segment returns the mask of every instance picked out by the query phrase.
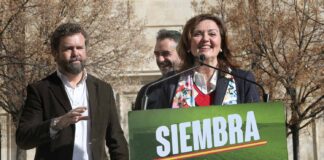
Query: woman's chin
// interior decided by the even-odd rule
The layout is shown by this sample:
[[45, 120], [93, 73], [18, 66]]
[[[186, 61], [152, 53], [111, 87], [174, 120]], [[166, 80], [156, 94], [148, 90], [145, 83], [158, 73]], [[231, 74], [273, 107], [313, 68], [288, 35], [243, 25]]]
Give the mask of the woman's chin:
[[206, 59], [215, 59], [216, 58], [217, 60], [217, 54], [213, 53], [200, 53], [204, 55]]

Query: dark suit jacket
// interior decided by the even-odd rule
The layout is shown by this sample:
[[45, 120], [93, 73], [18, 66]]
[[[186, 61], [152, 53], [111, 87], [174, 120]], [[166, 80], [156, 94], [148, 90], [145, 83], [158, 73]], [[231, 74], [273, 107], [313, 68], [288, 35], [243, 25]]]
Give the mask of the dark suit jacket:
[[[61, 130], [55, 138], [51, 139], [49, 131], [51, 119], [63, 115], [72, 109], [67, 95], [62, 82], [55, 72], [44, 79], [27, 87], [27, 97], [16, 133], [16, 139], [17, 145], [23, 149], [30, 149], [36, 147], [36, 152], [35, 159], [54, 160], [65, 160], [72, 159], [74, 140], [75, 125], [71, 125], [68, 127]], [[114, 98], [112, 89], [110, 85], [88, 74], [86, 82], [89, 99], [90, 131], [90, 138], [89, 142], [91, 146], [91, 155], [93, 160], [108, 159], [105, 150], [105, 146], [108, 146], [111, 159], [121, 160], [125, 160], [129, 159], [127, 143], [124, 136], [119, 122]]]
[[[157, 85], [151, 87], [148, 91], [148, 96], [147, 109], [171, 108], [173, 99], [178, 83], [180, 76], [171, 79]], [[259, 96], [255, 85], [248, 82], [239, 78], [235, 78], [236, 87], [238, 96], [237, 103], [250, 103], [259, 101]], [[215, 96], [212, 103], [214, 105], [221, 105], [222, 103], [228, 86], [229, 80], [220, 74], [218, 74]], [[232, 73], [241, 77], [254, 81], [254, 77], [252, 73], [238, 69], [232, 69]], [[137, 96], [134, 110], [141, 110], [142, 103], [142, 99], [145, 90], [148, 85], [144, 85], [146, 86], [142, 87]]]

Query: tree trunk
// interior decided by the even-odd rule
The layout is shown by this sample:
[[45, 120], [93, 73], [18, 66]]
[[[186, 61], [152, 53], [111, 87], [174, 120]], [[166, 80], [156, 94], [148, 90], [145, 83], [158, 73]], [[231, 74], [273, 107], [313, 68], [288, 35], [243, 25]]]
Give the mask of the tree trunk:
[[291, 128], [292, 137], [293, 149], [293, 160], [299, 160], [299, 134], [298, 125], [293, 125]]

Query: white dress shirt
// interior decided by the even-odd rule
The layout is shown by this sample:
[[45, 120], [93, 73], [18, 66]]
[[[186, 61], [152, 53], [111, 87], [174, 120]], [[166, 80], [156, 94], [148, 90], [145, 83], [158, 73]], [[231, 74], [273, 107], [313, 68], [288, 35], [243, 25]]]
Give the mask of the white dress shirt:
[[[85, 112], [81, 114], [84, 116], [88, 116], [89, 105], [88, 100], [88, 93], [86, 83], [87, 74], [85, 70], [83, 76], [81, 80], [76, 86], [76, 87], [71, 86], [71, 85], [68, 80], [67, 77], [57, 70], [57, 74], [58, 76], [62, 81], [64, 85], [65, 90], [68, 96], [72, 109], [82, 106], [87, 108]], [[74, 144], [73, 151], [73, 160], [91, 160], [91, 152], [89, 143], [90, 135], [90, 120], [82, 120], [74, 124], [76, 125], [75, 126]]]

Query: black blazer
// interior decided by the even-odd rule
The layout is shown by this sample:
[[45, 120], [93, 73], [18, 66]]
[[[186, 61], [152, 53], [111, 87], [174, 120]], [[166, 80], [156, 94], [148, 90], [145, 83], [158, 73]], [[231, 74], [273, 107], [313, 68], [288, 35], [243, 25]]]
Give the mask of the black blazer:
[[[173, 99], [178, 83], [180, 76], [176, 76], [178, 77], [173, 78], [162, 83], [154, 86], [148, 90], [148, 97], [147, 109], [171, 108]], [[243, 80], [239, 78], [235, 78], [235, 82], [238, 96], [237, 103], [250, 103], [259, 101], [259, 95], [255, 85]], [[216, 92], [213, 103], [211, 104], [215, 105], [221, 105], [222, 103], [228, 86], [229, 80], [220, 74], [218, 74]], [[238, 69], [232, 69], [232, 73], [241, 77], [254, 81], [254, 77], [251, 72], [245, 71]], [[141, 110], [142, 103], [142, 99], [145, 90], [148, 85], [141, 88], [137, 96], [134, 110]]]
[[[62, 82], [55, 72], [44, 79], [27, 87], [27, 98], [21, 115], [16, 133], [16, 142], [19, 147], [23, 149], [30, 149], [36, 147], [36, 152], [35, 159], [54, 160], [60, 159], [65, 160], [72, 159], [74, 140], [75, 125], [71, 125], [68, 127], [61, 130], [55, 138], [51, 140], [49, 131], [51, 119], [62, 115], [68, 112], [72, 108]], [[129, 159], [127, 143], [124, 136], [119, 122], [114, 98], [112, 89], [110, 85], [88, 74], [86, 82], [89, 98], [90, 132], [90, 137], [91, 153], [89, 153], [92, 157], [93, 160], [102, 159], [108, 159], [105, 149], [105, 145], [109, 148], [110, 158], [116, 160], [125, 160]]]

